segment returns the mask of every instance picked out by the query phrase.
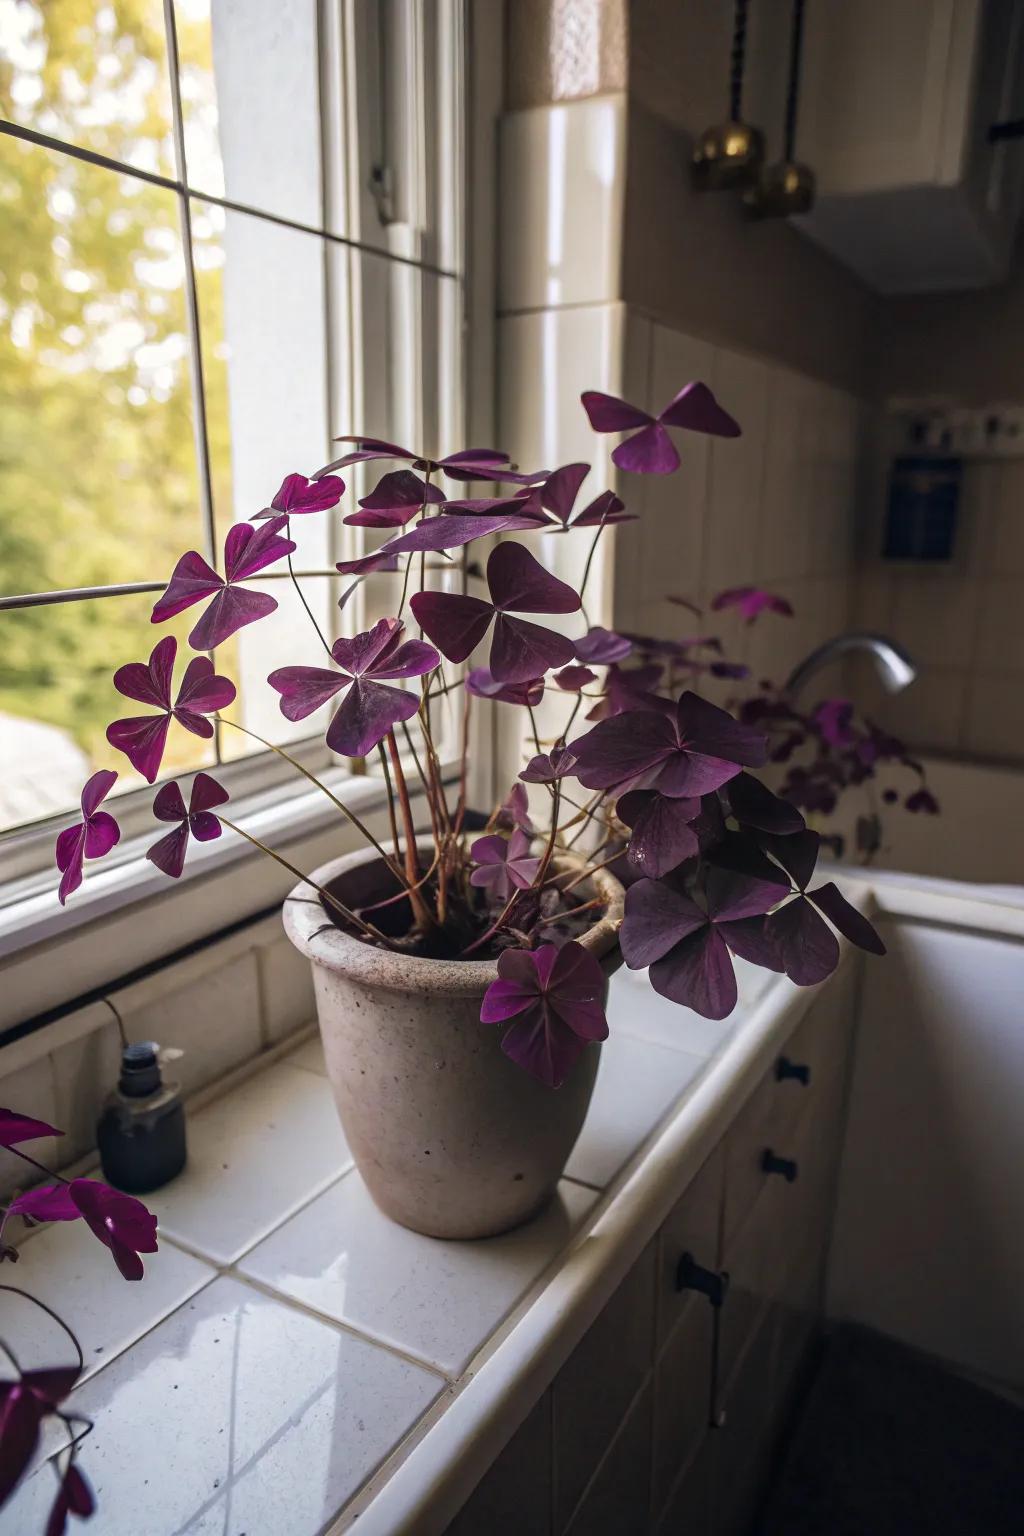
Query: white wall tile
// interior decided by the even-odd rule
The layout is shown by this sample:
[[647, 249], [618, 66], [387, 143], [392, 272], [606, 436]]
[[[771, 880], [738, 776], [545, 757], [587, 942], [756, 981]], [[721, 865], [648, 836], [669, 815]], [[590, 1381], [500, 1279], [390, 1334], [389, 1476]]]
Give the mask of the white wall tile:
[[257, 1055], [262, 1043], [259, 988], [255, 953], [249, 951], [179, 989], [135, 1006], [134, 989], [129, 988], [117, 996], [129, 1040], [155, 1039], [160, 1045], [177, 1047], [185, 1053], [173, 1070], [186, 1094], [222, 1077], [232, 1068]]
[[[52, 1059], [47, 1056], [0, 1079], [0, 1104], [11, 1110], [43, 1121], [59, 1129], [63, 1129], [59, 1122]], [[23, 1190], [40, 1181], [40, 1173], [12, 1152], [0, 1147], [0, 1198], [6, 1199], [16, 1190]], [[25, 1144], [25, 1151], [37, 1161], [52, 1169], [57, 1166], [56, 1139], [51, 1137]]]
[[[968, 751], [983, 756], [1019, 760], [1024, 752], [1024, 691], [1021, 687], [1019, 674], [1005, 673], [978, 673], [970, 677], [967, 695], [963, 742]], [[1018, 868], [1013, 878], [1017, 883], [1021, 874]]]
[[619, 94], [508, 113], [500, 122], [499, 161], [501, 227], [499, 241], [499, 310], [507, 312], [614, 301], [621, 295], [622, 214], [625, 191], [626, 99]]
[[751, 357], [719, 348], [714, 355], [713, 386], [717, 400], [741, 424], [742, 436], [738, 439], [710, 439], [709, 495], [706, 511], [701, 589], [708, 597], [720, 590], [752, 583], [756, 577], [762, 494], [765, 477], [767, 440], [769, 369]]
[[285, 936], [260, 947], [257, 954], [264, 1026], [264, 1044], [276, 1043], [314, 1020], [316, 1013], [311, 964]]
[[[980, 593], [973, 584], [960, 583], [961, 589], [973, 596], [976, 592], [980, 605], [980, 614], [973, 662], [978, 671], [994, 671], [1021, 672], [1024, 668], [1024, 579], [1007, 579], [991, 578], [980, 585]], [[955, 617], [951, 615], [948, 620], [951, 634], [951, 649], [955, 649], [956, 638], [962, 639], [953, 628]], [[1024, 740], [1019, 747], [1024, 753]]]
[[116, 1022], [104, 1004], [97, 1004], [89, 1010], [97, 1017], [97, 1028], [54, 1051], [53, 1062], [59, 1122], [67, 1134], [60, 1144], [59, 1159], [62, 1167], [82, 1157], [96, 1146], [96, 1124], [104, 1099], [116, 1086], [120, 1068], [121, 1044]]

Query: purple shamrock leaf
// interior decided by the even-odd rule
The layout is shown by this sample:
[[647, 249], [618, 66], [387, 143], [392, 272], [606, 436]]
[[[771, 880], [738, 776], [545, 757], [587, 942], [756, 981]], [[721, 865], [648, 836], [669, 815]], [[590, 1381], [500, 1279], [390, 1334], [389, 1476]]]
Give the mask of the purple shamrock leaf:
[[921, 786], [907, 797], [905, 804], [905, 809], [913, 814], [923, 813], [929, 815], [936, 815], [940, 813], [940, 806], [934, 795], [925, 787]]
[[530, 500], [537, 503], [565, 529], [616, 523], [635, 519], [636, 515], [626, 512], [620, 498], [610, 491], [604, 491], [573, 517], [573, 509], [580, 489], [591, 465], [576, 461], [552, 472], [543, 483], [532, 491]]
[[387, 459], [408, 461], [414, 469], [424, 473], [442, 472], [449, 478], [462, 481], [489, 480], [529, 485], [546, 477], [547, 471], [524, 474], [513, 469], [507, 454], [493, 449], [473, 448], [459, 451], [441, 459], [431, 459], [384, 440], [357, 435], [340, 437], [335, 441], [356, 444], [355, 448], [321, 470], [321, 474], [356, 463]]
[[401, 470], [385, 474], [372, 492], [359, 500], [359, 511], [348, 514], [343, 520], [346, 524], [374, 527], [389, 527], [404, 526], [426, 505], [443, 503], [444, 494], [437, 486], [430, 485], [410, 470]]
[[740, 825], [763, 832], [786, 836], [805, 830], [804, 818], [792, 804], [776, 795], [751, 774], [740, 773], [718, 792], [728, 810]]
[[578, 693], [591, 684], [597, 681], [597, 675], [588, 667], [581, 665], [569, 665], [556, 673], [553, 680], [562, 691]]
[[578, 758], [577, 777], [585, 787], [593, 789], [655, 789], [672, 798], [692, 798], [708, 793], [738, 775], [741, 766], [760, 766], [766, 759], [765, 736], [739, 723], [729, 714], [687, 690], [675, 705], [662, 700], [664, 707], [632, 711], [602, 721], [570, 745]]
[[851, 701], [839, 698], [822, 701], [813, 712], [812, 719], [822, 738], [829, 746], [839, 749], [852, 745], [856, 738], [856, 733], [852, 727], [854, 707]]
[[524, 509], [524, 503], [518, 499], [495, 503], [505, 509], [490, 513], [474, 511], [447, 511], [438, 516], [425, 519], [409, 531], [391, 539], [380, 551], [395, 554], [411, 552], [444, 552], [463, 547], [477, 539], [499, 533], [515, 531], [530, 531], [542, 525]]
[[791, 836], [762, 835], [761, 842], [792, 878], [797, 893], [768, 919], [769, 934], [786, 975], [797, 985], [813, 985], [823, 980], [834, 971], [839, 961], [838, 943], [820, 913], [851, 943], [869, 952], [884, 956], [885, 946], [872, 925], [842, 894], [832, 881], [811, 891], [807, 889], [814, 874], [821, 840], [818, 833], [808, 829]]
[[526, 706], [535, 706], [541, 701], [544, 691], [544, 678], [533, 678], [516, 684], [502, 683], [495, 679], [488, 668], [481, 667], [470, 670], [465, 681], [466, 691], [475, 696]]
[[785, 598], [760, 588], [746, 586], [720, 592], [713, 599], [710, 606], [713, 611], [719, 611], [733, 607], [737, 607], [748, 625], [752, 623], [762, 611], [770, 611], [785, 616], [793, 616], [792, 606]]
[[344, 689], [347, 695], [332, 720], [325, 739], [333, 751], [352, 757], [366, 756], [399, 722], [410, 719], [419, 710], [420, 696], [409, 690], [388, 686], [387, 680], [421, 676], [441, 664], [436, 649], [420, 640], [402, 641], [404, 624], [397, 618], [383, 618], [370, 630], [335, 642], [331, 652], [341, 671], [291, 665], [277, 670], [268, 677], [269, 684], [282, 695], [281, 711], [288, 720], [302, 720]]
[[231, 704], [236, 696], [235, 686], [228, 678], [215, 673], [213, 662], [206, 656], [193, 658], [186, 669], [176, 696], [172, 703], [171, 688], [178, 641], [168, 635], [156, 645], [147, 663], [136, 662], [120, 667], [114, 676], [114, 686], [122, 695], [156, 707], [162, 713], [116, 720], [105, 731], [108, 742], [127, 756], [133, 767], [151, 783], [155, 781], [161, 764], [171, 720], [175, 720], [194, 735], [208, 740], [214, 736], [214, 725], [205, 717]]
[[637, 473], [670, 474], [679, 468], [679, 456], [666, 428], [670, 426], [722, 437], [740, 436], [740, 427], [717, 403], [710, 389], [701, 382], [692, 382], [683, 388], [657, 417], [616, 397], [594, 391], [585, 391], [581, 398], [592, 428], [599, 433], [635, 432], [633, 436], [618, 445], [612, 454], [612, 461], [621, 469]]
[[83, 875], [83, 860], [99, 858], [110, 852], [120, 839], [120, 828], [112, 815], [97, 808], [109, 793], [118, 776], [113, 770], [101, 770], [90, 777], [83, 789], [81, 797], [82, 822], [62, 831], [57, 838], [55, 854], [57, 867], [62, 876], [58, 891], [58, 899], [63, 906], [68, 896], [81, 886]]
[[738, 996], [730, 952], [770, 969], [781, 969], [766, 930], [764, 914], [786, 893], [786, 884], [769, 882], [713, 868], [707, 874], [704, 909], [674, 883], [643, 879], [627, 889], [621, 939], [623, 958], [631, 969], [650, 967], [649, 979], [656, 992], [709, 1018], [720, 1019], [731, 1013]]
[[147, 851], [146, 857], [165, 874], [178, 879], [182, 873], [190, 835], [204, 842], [219, 838], [222, 830], [220, 820], [213, 812], [214, 807], [228, 802], [229, 794], [211, 775], [199, 771], [194, 778], [187, 810], [177, 781], [173, 781], [163, 786], [154, 798], [153, 813], [160, 821], [180, 823], [175, 830], [164, 836]]
[[579, 611], [580, 595], [548, 572], [522, 545], [502, 542], [491, 554], [486, 568], [490, 602], [463, 595], [429, 591], [416, 593], [411, 600], [411, 608], [420, 626], [448, 659], [456, 663], [467, 658], [494, 624], [489, 664], [493, 678], [504, 683], [523, 683], [572, 660], [573, 642], [552, 630], [510, 615], [516, 612], [555, 614]]
[[490, 985], [481, 1004], [481, 1023], [503, 1023], [515, 1020], [502, 1039], [502, 1051], [546, 1086], [559, 1088], [587, 1044], [608, 1038], [605, 1004], [607, 984], [599, 962], [576, 941], [569, 941], [560, 949], [548, 943], [533, 951], [507, 949], [498, 957], [498, 979]]
[[657, 663], [650, 663], [643, 666], [624, 670], [616, 664], [610, 665], [605, 682], [605, 696], [588, 712], [586, 719], [593, 721], [605, 720], [630, 711], [652, 708], [652, 700], [657, 701], [657, 696], [651, 692], [660, 682], [664, 673], [664, 667]]
[[700, 798], [670, 798], [651, 790], [636, 790], [623, 796], [617, 801], [616, 814], [632, 831], [627, 851], [629, 862], [643, 874], [651, 878], [663, 877], [700, 851], [698, 835], [691, 824], [701, 813], [702, 803]]
[[96, 1237], [111, 1250], [118, 1268], [125, 1279], [136, 1280], [143, 1277], [143, 1266], [138, 1254], [157, 1251], [156, 1231], [157, 1219], [142, 1202], [99, 1181], [86, 1178], [78, 1178], [64, 1184], [37, 1188], [11, 1202], [9, 1213], [27, 1215], [42, 1221], [65, 1221], [83, 1218]]
[[73, 1514], [83, 1519], [89, 1518], [95, 1511], [95, 1499], [89, 1484], [73, 1460], [68, 1463], [60, 1482], [57, 1495], [48, 1519], [45, 1536], [64, 1536], [68, 1514]]
[[195, 650], [208, 651], [222, 643], [241, 628], [275, 611], [278, 603], [269, 594], [246, 589], [237, 585], [296, 549], [294, 542], [279, 535], [288, 522], [286, 516], [275, 516], [256, 528], [250, 523], [235, 524], [227, 533], [224, 549], [224, 578], [215, 572], [198, 552], [190, 551], [180, 558], [163, 595], [154, 606], [151, 621], [160, 624], [208, 597], [213, 599], [189, 635], [189, 642]]
[[520, 779], [527, 783], [552, 783], [572, 773], [577, 762], [574, 753], [565, 746], [556, 746], [549, 752], [533, 756], [519, 775]]
[[0, 1146], [9, 1148], [21, 1142], [53, 1136], [63, 1136], [64, 1132], [42, 1121], [26, 1116], [5, 1108], [0, 1108]]
[[275, 517], [279, 515], [310, 514], [332, 508], [340, 501], [345, 489], [345, 482], [339, 477], [328, 475], [318, 479], [310, 479], [299, 473], [293, 473], [286, 476], [269, 507], [263, 509], [256, 520]]
[[470, 854], [477, 866], [472, 872], [470, 880], [474, 886], [489, 888], [498, 900], [505, 902], [514, 888], [524, 891], [531, 886], [540, 866], [540, 857], [530, 856], [531, 838], [522, 827], [516, 827], [509, 839], [497, 834], [484, 836], [472, 844]]
[[78, 1364], [25, 1371], [13, 1380], [0, 1380], [0, 1505], [5, 1502], [32, 1461], [38, 1443], [41, 1425], [46, 1417], [57, 1412], [63, 1399], [70, 1393], [80, 1374]]
[[157, 1219], [142, 1202], [99, 1181], [85, 1178], [71, 1180], [69, 1188], [71, 1199], [95, 1236], [110, 1249], [117, 1267], [125, 1280], [143, 1279], [144, 1267], [139, 1254], [157, 1252]]
[[621, 662], [629, 656], [633, 648], [632, 640], [600, 626], [595, 626], [590, 628], [585, 636], [575, 642], [575, 653], [577, 660], [587, 666], [608, 665]]
[[524, 784], [518, 782], [512, 786], [508, 795], [499, 807], [493, 819], [493, 825], [498, 828], [514, 831], [519, 829], [528, 834], [534, 834], [534, 827], [529, 815], [528, 794]]
[[389, 551], [385, 547], [367, 555], [347, 561], [338, 562], [336, 568], [343, 574], [365, 575], [372, 573], [393, 573], [399, 569], [398, 556]]

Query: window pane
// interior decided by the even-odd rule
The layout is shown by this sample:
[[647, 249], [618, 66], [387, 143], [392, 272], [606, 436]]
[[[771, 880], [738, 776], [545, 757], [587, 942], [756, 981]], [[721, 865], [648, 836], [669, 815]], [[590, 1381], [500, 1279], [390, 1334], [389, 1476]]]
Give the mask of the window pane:
[[[285, 475], [296, 470], [309, 475], [330, 457], [327, 344], [328, 293], [323, 239], [263, 219], [195, 200], [191, 208], [216, 526], [219, 544], [232, 523], [249, 519], [272, 499]], [[279, 613], [240, 632], [217, 661], [239, 684], [238, 718], [248, 727], [281, 742], [315, 734], [316, 726], [285, 722], [265, 678], [277, 666], [318, 662], [316, 634], [287, 582], [277, 580], [266, 585], [279, 604]], [[322, 513], [292, 518], [296, 570], [330, 568], [338, 557], [333, 551], [338, 514]], [[320, 579], [307, 583], [307, 598], [325, 632], [334, 626], [333, 580]], [[259, 750], [259, 744], [227, 731], [222, 746], [229, 755]], [[330, 310], [347, 318], [347, 303], [334, 282]]]
[[177, 196], [166, 190], [4, 135], [0, 146], [0, 589], [7, 593], [156, 579], [168, 573], [179, 551], [203, 539], [196, 468]]
[[323, 227], [316, 7], [315, 0], [175, 0], [180, 82], [188, 182], [191, 188], [319, 228]]
[[[178, 638], [177, 683], [191, 654], [185, 640], [199, 610], [191, 610], [160, 627], [149, 622], [154, 597], [135, 595], [0, 613], [0, 831], [76, 808], [84, 780], [100, 767], [117, 770], [116, 794], [146, 786], [124, 755], [106, 743], [105, 730], [110, 720], [150, 713], [145, 706], [122, 697], [113, 687], [112, 674], [124, 662], [147, 659], [155, 643], [168, 633]], [[199, 739], [172, 722], [160, 776], [166, 777], [214, 762], [214, 742]]]
[[65, 0], [45, 4], [38, 0], [3, 0], [0, 10], [0, 115], [11, 121], [141, 169], [169, 176], [175, 175], [167, 52], [161, 0], [135, 0], [131, 6], [111, 4], [111, 0]]

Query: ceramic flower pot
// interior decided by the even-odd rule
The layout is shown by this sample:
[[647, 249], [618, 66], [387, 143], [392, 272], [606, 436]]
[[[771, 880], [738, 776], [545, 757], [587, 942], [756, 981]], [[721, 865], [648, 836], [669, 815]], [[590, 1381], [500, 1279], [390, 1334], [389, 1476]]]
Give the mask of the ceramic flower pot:
[[[495, 961], [423, 959], [376, 948], [331, 926], [315, 891], [303, 883], [294, 890], [284, 905], [284, 924], [291, 941], [312, 961], [319, 1019], [328, 1072], [344, 1131], [359, 1171], [379, 1209], [404, 1226], [435, 1237], [465, 1239], [495, 1235], [526, 1221], [551, 1198], [582, 1126], [593, 1090], [601, 1047], [588, 1045], [560, 1089], [546, 1088], [501, 1052], [502, 1028], [479, 1022], [481, 1000], [497, 973]], [[364, 906], [396, 888], [373, 849], [332, 860], [312, 877], [350, 906]], [[593, 890], [607, 897], [608, 909], [580, 939], [610, 975], [620, 962], [617, 937], [624, 891], [604, 869], [592, 876]]]

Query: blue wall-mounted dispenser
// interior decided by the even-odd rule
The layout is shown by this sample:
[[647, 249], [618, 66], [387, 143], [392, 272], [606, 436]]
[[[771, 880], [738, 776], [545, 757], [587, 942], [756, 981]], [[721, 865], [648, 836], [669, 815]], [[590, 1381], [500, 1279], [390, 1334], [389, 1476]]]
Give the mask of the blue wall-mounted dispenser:
[[952, 559], [963, 469], [962, 460], [946, 455], [919, 455], [898, 455], [891, 463], [882, 556], [887, 559], [910, 561], [946, 561]]

